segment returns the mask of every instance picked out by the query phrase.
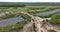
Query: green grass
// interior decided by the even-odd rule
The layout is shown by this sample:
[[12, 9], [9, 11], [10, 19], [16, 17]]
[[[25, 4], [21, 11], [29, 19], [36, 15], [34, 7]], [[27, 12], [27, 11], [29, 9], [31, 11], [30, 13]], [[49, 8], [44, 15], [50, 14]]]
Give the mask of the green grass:
[[[24, 21], [18, 22], [16, 24], [10, 25], [6, 27], [0, 27], [0, 32], [6, 32], [4, 31], [8, 32], [6, 31], [11, 32], [9, 31], [13, 32], [11, 31], [16, 31], [16, 32], [23, 28], [24, 25], [30, 21], [31, 21], [31, 17], [25, 14], [21, 14], [20, 12], [22, 8], [18, 7], [17, 8], [15, 7], [8, 7], [10, 8], [6, 7], [2, 7], [2, 9], [0, 6], [0, 12], [6, 12], [6, 11], [14, 14], [10, 14], [3, 18], [4, 19], [8, 18], [7, 19], [9, 18], [21, 16], [23, 16], [27, 19], [22, 20]], [[36, 15], [36, 13], [45, 12], [43, 11], [48, 11], [56, 9], [60, 9], [60, 6], [41, 6], [36, 8], [32, 7], [34, 8], [25, 7], [26, 12], [27, 12], [33, 15]], [[59, 21], [60, 21], [59, 17], [60, 18], [60, 16], [58, 17], [59, 16], [57, 16], [59, 20], [57, 21], [58, 22], [54, 22], [55, 20], [55, 16], [53, 16], [51, 15], [55, 15], [53, 14], [44, 16], [42, 17], [51, 17], [52, 16], [52, 20], [53, 19], [52, 21], [51, 19], [52, 23], [58, 23], [59, 22], [60, 23]], [[3, 10], [3, 8], [4, 8], [4, 9]], [[57, 20], [57, 19], [56, 18], [56, 20]]]
[[[16, 31], [16, 32], [21, 29], [23, 28], [23, 26], [31, 20], [31, 17], [25, 14], [21, 14], [20, 11], [22, 10], [19, 10], [23, 8], [17, 7], [18, 8], [12, 7], [7, 8], [9, 7], [3, 7], [1, 8], [0, 6], [0, 10], [1, 14], [3, 12], [10, 12], [10, 14], [2, 18], [3, 19], [13, 18], [14, 17], [23, 16], [27, 19], [22, 20], [24, 21], [18, 22], [15, 24], [10, 25], [5, 27], [0, 27], [0, 32], [11, 32]], [[3, 8], [4, 8], [4, 9], [3, 10]], [[13, 29], [13, 27], [14, 27], [14, 28]]]
[[35, 15], [37, 13], [48, 11], [50, 11], [56, 9], [60, 9], [60, 6], [45, 6], [33, 7], [35, 6], [29, 7], [28, 5], [28, 8], [27, 6], [25, 10], [29, 13], [33, 15]]
[[[56, 9], [60, 9], [60, 6], [42, 6], [36, 7], [32, 6], [32, 7], [27, 6], [23, 8], [26, 8], [23, 10], [27, 10], [25, 11], [33, 15], [37, 13], [48, 11]], [[20, 7], [0, 7], [0, 12], [7, 12], [5, 11], [13, 13], [17, 13], [21, 11], [21, 9], [24, 9]]]
[[0, 18], [2, 19], [6, 19], [16, 17], [20, 15], [21, 8], [19, 7], [8, 7], [10, 8], [6, 7], [0, 7], [0, 13], [5, 12], [9, 12], [9, 14], [3, 17]]
[[[18, 12], [21, 8], [17, 7], [8, 7], [10, 8], [6, 7], [0, 7], [0, 12], [7, 12], [5, 11], [10, 12], [14, 12], [14, 13]], [[5, 9], [4, 10], [4, 8], [5, 8]]]

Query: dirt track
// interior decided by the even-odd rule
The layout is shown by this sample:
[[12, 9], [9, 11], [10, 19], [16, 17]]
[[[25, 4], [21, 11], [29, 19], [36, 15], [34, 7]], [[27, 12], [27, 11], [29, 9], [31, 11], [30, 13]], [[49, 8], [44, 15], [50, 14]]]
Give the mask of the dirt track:
[[31, 32], [32, 30], [32, 26], [31, 22], [29, 22], [25, 25], [24, 25], [23, 29], [19, 32]]
[[30, 29], [28, 28], [32, 27], [32, 23], [33, 25], [34, 23], [35, 27], [34, 31], [37, 32], [49, 32], [47, 31], [51, 29], [56, 31], [59, 32], [60, 30], [54, 28], [54, 26], [50, 24], [46, 25], [42, 23], [45, 23], [47, 19], [48, 20], [51, 20], [51, 18], [41, 18], [37, 16], [30, 15], [30, 14], [26, 12], [21, 12], [28, 15], [31, 17], [31, 22], [27, 24], [24, 26], [24, 30], [22, 31], [26, 32], [30, 32]]

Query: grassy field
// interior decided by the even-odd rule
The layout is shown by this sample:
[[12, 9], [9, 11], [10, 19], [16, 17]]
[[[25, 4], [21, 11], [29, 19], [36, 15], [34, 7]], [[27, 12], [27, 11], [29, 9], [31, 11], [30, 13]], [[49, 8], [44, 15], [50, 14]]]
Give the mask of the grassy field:
[[20, 12], [22, 8], [20, 7], [0, 7], [0, 13], [10, 12], [9, 13], [9, 14], [3, 17], [0, 18], [5, 19], [16, 17], [18, 17], [20, 14]]
[[15, 24], [10, 25], [5, 27], [0, 27], [0, 32], [11, 32], [16, 31], [16, 32], [21, 29], [22, 29], [24, 25], [30, 21], [30, 16], [20, 13], [20, 9], [22, 8], [18, 7], [19, 8], [11, 7], [7, 8], [9, 7], [3, 7], [1, 8], [0, 6], [0, 10], [1, 14], [3, 12], [9, 12], [11, 13], [2, 19], [14, 18], [13, 17], [23, 16], [27, 19], [22, 20], [24, 21], [18, 22]]
[[7, 12], [5, 11], [9, 12], [13, 13], [12, 12], [16, 13], [24, 9], [23, 8], [26, 8], [23, 10], [26, 10], [26, 12], [31, 13], [37, 13], [41, 12], [48, 11], [55, 9], [60, 9], [60, 6], [27, 6], [25, 7], [21, 8], [23, 7], [0, 7], [0, 12]]
[[60, 6], [27, 6], [25, 10], [29, 13], [33, 15], [35, 15], [37, 13], [48, 11], [50, 11], [56, 9], [60, 9]]
[[7, 12], [5, 11], [10, 12], [14, 12], [14, 13], [18, 12], [21, 8], [17, 7], [0, 7], [0, 12]]
[[[27, 15], [23, 14], [20, 13], [21, 9], [24, 9], [20, 7], [0, 7], [0, 13], [5, 12], [9, 12], [12, 13], [3, 18], [6, 19], [7, 18], [8, 19], [9, 18], [21, 16], [23, 16], [27, 19], [22, 20], [24, 21], [18, 22], [16, 24], [10, 25], [6, 27], [0, 27], [0, 32], [15, 32], [16, 30], [16, 32], [23, 28], [23, 26], [31, 20], [31, 17]], [[48, 11], [56, 9], [60, 9], [60, 6], [41, 6], [35, 7], [37, 6], [33, 7], [35, 6], [28, 6], [24, 7], [25, 9], [24, 10], [29, 13], [33, 15], [36, 15], [36, 13], [45, 12], [43, 11]], [[48, 15], [44, 16], [44, 18], [46, 17], [50, 17], [55, 14], [51, 14], [53, 15]]]

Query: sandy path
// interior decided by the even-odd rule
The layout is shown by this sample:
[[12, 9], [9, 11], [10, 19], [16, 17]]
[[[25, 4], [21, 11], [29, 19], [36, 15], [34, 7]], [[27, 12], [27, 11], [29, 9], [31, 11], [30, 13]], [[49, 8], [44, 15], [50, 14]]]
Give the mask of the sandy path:
[[32, 28], [31, 30], [32, 24], [33, 23], [29, 22], [25, 25], [24, 25], [23, 29], [19, 32], [31, 32]]

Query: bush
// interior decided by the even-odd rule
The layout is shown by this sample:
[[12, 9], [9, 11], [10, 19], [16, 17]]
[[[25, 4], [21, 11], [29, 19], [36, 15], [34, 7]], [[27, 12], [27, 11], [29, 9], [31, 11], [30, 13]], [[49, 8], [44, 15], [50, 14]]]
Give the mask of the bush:
[[60, 14], [56, 14], [52, 16], [52, 18], [51, 23], [54, 24], [60, 24]]
[[48, 32], [56, 32], [58, 31], [52, 30], [48, 30]]

